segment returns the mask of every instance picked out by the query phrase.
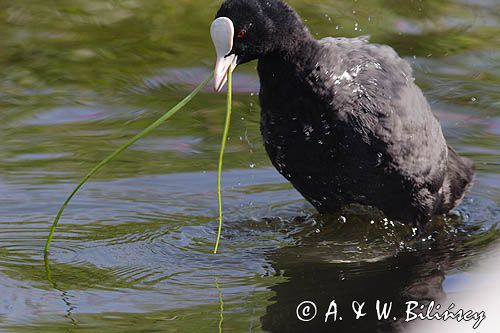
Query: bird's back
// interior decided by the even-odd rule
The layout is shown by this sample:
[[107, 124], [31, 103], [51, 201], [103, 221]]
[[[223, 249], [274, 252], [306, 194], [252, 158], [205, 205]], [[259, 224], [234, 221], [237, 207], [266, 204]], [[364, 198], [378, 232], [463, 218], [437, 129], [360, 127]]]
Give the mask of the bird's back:
[[382, 144], [385, 151], [390, 155], [392, 164], [401, 168], [401, 172], [424, 174], [433, 170], [428, 170], [429, 165], [437, 166], [436, 172], [443, 169], [446, 156], [446, 143], [440, 126], [420, 88], [415, 84], [411, 68], [407, 61], [399, 57], [391, 47], [385, 45], [369, 44], [366, 39], [328, 38], [321, 41], [324, 53], [320, 56], [325, 67], [330, 70], [328, 78], [324, 79], [325, 73], [319, 73], [328, 86], [333, 110], [346, 125], [353, 128], [369, 144]]

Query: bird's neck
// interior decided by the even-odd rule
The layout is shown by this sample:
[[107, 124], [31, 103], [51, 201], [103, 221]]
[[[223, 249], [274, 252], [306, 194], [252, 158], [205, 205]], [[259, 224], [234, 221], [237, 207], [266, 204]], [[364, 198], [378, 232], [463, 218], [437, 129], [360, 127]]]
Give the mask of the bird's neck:
[[[260, 100], [262, 113], [268, 115], [267, 119], [298, 119], [302, 117], [307, 117], [308, 107], [316, 98], [316, 93], [321, 84], [317, 79], [319, 52], [320, 54], [320, 46], [318, 42], [311, 38], [298, 46], [295, 50], [284, 53], [275, 53], [259, 59], [258, 70], [260, 81]], [[288, 105], [294, 107], [284, 107]]]
[[270, 53], [259, 59], [258, 70], [262, 86], [272, 88], [276, 88], [275, 85], [279, 86], [280, 82], [289, 84], [302, 85], [308, 85], [308, 80], [317, 68], [321, 47], [318, 41], [311, 36], [307, 36], [292, 47]]

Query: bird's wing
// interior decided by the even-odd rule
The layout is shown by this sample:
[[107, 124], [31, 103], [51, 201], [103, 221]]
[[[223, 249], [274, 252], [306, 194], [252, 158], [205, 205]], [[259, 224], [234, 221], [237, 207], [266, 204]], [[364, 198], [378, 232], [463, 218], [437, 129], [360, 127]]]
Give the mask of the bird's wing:
[[429, 181], [428, 177], [439, 178], [436, 182], [442, 182], [446, 165], [447, 153], [446, 145], [439, 122], [433, 114], [429, 105], [421, 90], [414, 82], [412, 70], [408, 62], [403, 59], [389, 46], [368, 43], [366, 39], [328, 38], [321, 41], [324, 46], [320, 61], [329, 72], [318, 74], [328, 78], [322, 80], [326, 85], [325, 89], [332, 92], [331, 97], [340, 121], [345, 122], [347, 128], [353, 128], [364, 141], [383, 151], [387, 158], [387, 165], [411, 177], [423, 177], [422, 181]]

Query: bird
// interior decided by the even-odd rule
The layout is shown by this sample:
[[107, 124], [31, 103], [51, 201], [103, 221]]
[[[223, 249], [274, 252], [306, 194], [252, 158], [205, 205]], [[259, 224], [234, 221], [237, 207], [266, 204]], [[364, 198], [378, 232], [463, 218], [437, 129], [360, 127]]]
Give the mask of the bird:
[[416, 85], [410, 64], [399, 56], [391, 46], [370, 43], [368, 35], [354, 38], [329, 37], [318, 40], [313, 37], [296, 11], [282, 0], [227, 0], [222, 3], [209, 30], [217, 55], [214, 78], [214, 89], [219, 93], [227, 80], [227, 71], [255, 59], [260, 83], [259, 100], [261, 108], [260, 129], [266, 151], [273, 165], [319, 213], [335, 213], [347, 205], [358, 204], [379, 208], [385, 216], [411, 225], [422, 232], [434, 215], [447, 214], [459, 205], [474, 179], [475, 167], [471, 160], [461, 156], [447, 144], [439, 122], [420, 88]]

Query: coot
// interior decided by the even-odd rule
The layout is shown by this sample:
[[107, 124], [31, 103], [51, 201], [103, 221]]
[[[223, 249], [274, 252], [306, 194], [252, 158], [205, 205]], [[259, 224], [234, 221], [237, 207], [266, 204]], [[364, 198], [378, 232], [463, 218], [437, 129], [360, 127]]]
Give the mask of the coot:
[[433, 214], [445, 214], [457, 206], [470, 186], [474, 175], [474, 164], [468, 159], [460, 156], [446, 143], [439, 123], [422, 92], [415, 84], [410, 65], [389, 46], [368, 43], [368, 37], [314, 39], [295, 11], [281, 0], [227, 0], [222, 5], [211, 28], [211, 35], [217, 51], [217, 60], [215, 72], [215, 88], [218, 92], [225, 83], [227, 68], [257, 59], [260, 82], [261, 132], [266, 150], [274, 166], [321, 213], [333, 212], [348, 204], [356, 203], [378, 207], [389, 217], [423, 228]]

